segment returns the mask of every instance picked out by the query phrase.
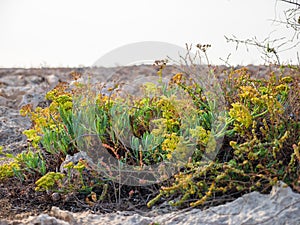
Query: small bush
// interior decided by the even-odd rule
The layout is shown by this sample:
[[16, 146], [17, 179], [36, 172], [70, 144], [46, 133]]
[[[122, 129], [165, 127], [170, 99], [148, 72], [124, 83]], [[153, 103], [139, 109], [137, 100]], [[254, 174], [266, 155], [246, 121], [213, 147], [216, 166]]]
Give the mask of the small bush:
[[187, 165], [185, 169], [174, 176], [175, 182], [170, 186], [161, 188], [160, 194], [148, 203], [149, 208], [162, 197], [181, 196], [177, 201], [170, 200], [170, 204], [177, 206], [187, 205], [194, 206], [202, 205], [219, 197], [219, 202], [225, 201], [232, 196], [256, 190], [263, 192], [268, 191], [279, 179], [294, 187], [299, 187], [299, 148], [299, 100], [296, 104], [295, 99], [299, 99], [299, 70], [294, 78], [287, 76], [276, 77], [272, 71], [267, 79], [252, 79], [246, 68], [237, 70], [233, 70], [228, 74], [228, 78], [223, 83], [223, 89], [228, 103], [228, 117], [231, 122], [224, 142], [230, 145], [222, 147], [214, 161], [207, 165], [200, 165], [195, 161]]
[[[121, 98], [112, 88], [110, 95], [104, 95], [91, 84], [83, 84], [75, 83], [75, 87], [71, 88], [65, 83], [61, 83], [45, 95], [50, 102], [48, 107], [33, 109], [31, 105], [24, 106], [21, 110], [21, 114], [30, 117], [33, 123], [32, 128], [24, 132], [30, 144], [30, 151], [14, 157], [14, 162], [0, 166], [0, 180], [15, 175], [24, 178], [24, 174], [35, 174], [37, 191], [79, 192], [93, 196], [95, 188], [101, 191], [101, 202], [116, 185], [110, 176], [105, 176], [93, 170], [88, 161], [82, 160], [74, 165], [66, 165], [66, 174], [56, 173], [58, 168], [67, 155], [72, 155], [83, 149], [88, 149], [99, 145], [122, 165], [130, 165], [137, 170], [164, 161], [177, 161], [178, 172], [166, 182], [159, 184], [160, 190], [154, 198], [148, 202], [148, 208], [163, 199], [168, 200], [171, 205], [182, 207], [215, 204], [221, 203], [251, 191], [267, 192], [278, 180], [282, 180], [299, 191], [300, 146], [299, 131], [299, 68], [290, 68], [288, 74], [283, 67], [279, 76], [272, 72], [261, 79], [254, 78], [246, 68], [224, 71], [225, 75], [221, 81], [222, 94], [225, 98], [224, 104], [226, 110], [219, 115], [215, 111], [218, 106], [201, 84], [190, 78], [190, 70], [174, 74], [169, 83], [164, 85], [161, 81], [158, 85], [149, 82], [142, 87], [143, 95], [137, 97], [129, 95]], [[223, 145], [214, 159], [210, 161], [203, 161], [208, 152], [217, 148], [219, 138], [223, 139]], [[101, 165], [108, 175], [115, 169], [113, 165], [103, 161]], [[49, 155], [58, 159], [55, 165], [51, 165], [48, 159]], [[194, 151], [190, 156], [185, 145], [191, 145]], [[160, 180], [167, 179], [160, 174], [153, 174]], [[214, 70], [211, 66], [208, 76], [214, 76]], [[158, 73], [161, 79], [164, 66]], [[220, 123], [214, 124], [219, 119]]]

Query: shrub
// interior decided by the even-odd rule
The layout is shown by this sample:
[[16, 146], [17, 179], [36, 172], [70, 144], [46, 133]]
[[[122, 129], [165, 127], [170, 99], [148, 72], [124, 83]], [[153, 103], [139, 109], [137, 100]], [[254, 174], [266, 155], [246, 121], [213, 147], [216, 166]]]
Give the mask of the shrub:
[[[226, 76], [221, 85], [225, 101], [226, 111], [219, 114], [215, 112], [218, 106], [216, 102], [201, 85], [190, 77], [189, 70], [175, 74], [168, 84], [159, 83], [159, 85], [148, 83], [142, 87], [143, 95], [138, 97], [131, 96], [121, 97], [114, 93], [115, 89], [110, 89], [111, 93], [107, 96], [98, 92], [92, 84], [76, 84], [72, 90], [66, 83], [61, 83], [45, 96], [50, 102], [49, 107], [32, 109], [30, 105], [24, 106], [21, 111], [21, 115], [28, 115], [33, 122], [33, 127], [24, 132], [36, 153], [30, 152], [16, 158], [20, 168], [28, 168], [43, 175], [36, 183], [38, 190], [54, 190], [63, 192], [74, 191], [92, 193], [94, 187], [100, 186], [103, 194], [107, 193], [109, 179], [103, 177], [89, 166], [85, 160], [75, 165], [69, 165], [67, 177], [44, 165], [43, 154], [47, 153], [64, 159], [67, 154], [73, 154], [83, 149], [93, 148], [97, 145], [101, 145], [100, 152], [104, 149], [119, 162], [119, 167], [128, 164], [133, 166], [137, 171], [145, 166], [165, 161], [177, 161], [178, 172], [161, 186], [160, 193], [147, 203], [149, 208], [161, 199], [169, 199], [172, 206], [196, 206], [208, 204], [212, 201], [220, 203], [247, 192], [255, 190], [265, 192], [280, 179], [295, 188], [299, 186], [299, 118], [299, 69], [291, 68], [287, 77], [284, 67], [279, 76], [272, 72], [263, 79], [254, 79], [246, 68], [225, 71]], [[214, 151], [223, 137], [223, 145], [214, 160], [203, 160], [210, 151]], [[117, 167], [101, 161], [101, 165], [108, 175]], [[9, 177], [15, 164], [5, 166]], [[194, 151], [190, 156], [185, 145], [191, 145]], [[214, 69], [210, 67], [209, 76], [214, 76]], [[161, 80], [163, 66], [158, 74]], [[44, 169], [37, 171], [42, 164]]]
[[[232, 122], [228, 129], [227, 134], [233, 134], [225, 136], [225, 143], [230, 143], [227, 148], [223, 147], [220, 151], [216, 159], [207, 165], [200, 165], [196, 162], [188, 164], [184, 170], [174, 176], [175, 182], [170, 186], [166, 187], [162, 187], [159, 195], [148, 203], [149, 208], [162, 197], [176, 196], [180, 195], [179, 200], [170, 202], [171, 205], [180, 206], [188, 204], [193, 207], [204, 204], [213, 199], [219, 198], [219, 201], [226, 200], [230, 196], [256, 190], [264, 192], [270, 189], [278, 180], [282, 180], [288, 184], [295, 187], [299, 186], [299, 159], [298, 155], [299, 135], [299, 103], [292, 102], [297, 105], [290, 105], [291, 99], [295, 100], [299, 95], [299, 71], [296, 71], [298, 75], [293, 78], [289, 76], [282, 76], [276, 77], [273, 72], [268, 79], [252, 79], [246, 68], [238, 70], [232, 70], [223, 84], [225, 97], [228, 103], [228, 116]], [[289, 112], [291, 108], [298, 109], [292, 113]]]

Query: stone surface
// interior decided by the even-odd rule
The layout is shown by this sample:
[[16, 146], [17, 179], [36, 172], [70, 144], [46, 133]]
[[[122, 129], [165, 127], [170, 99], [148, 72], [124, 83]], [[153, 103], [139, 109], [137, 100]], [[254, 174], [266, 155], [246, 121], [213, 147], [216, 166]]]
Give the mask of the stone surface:
[[72, 157], [71, 155], [67, 155], [64, 161], [60, 166], [60, 172], [63, 173], [67, 173], [68, 170], [65, 168], [63, 167], [66, 165], [71, 162], [75, 165], [80, 161], [80, 159], [84, 160], [91, 164], [92, 162], [92, 161], [88, 156], [86, 152], [82, 151], [81, 151], [77, 153], [75, 153]]
[[45, 79], [49, 85], [50, 88], [54, 88], [59, 82], [60, 81], [59, 77], [53, 74], [46, 76]]

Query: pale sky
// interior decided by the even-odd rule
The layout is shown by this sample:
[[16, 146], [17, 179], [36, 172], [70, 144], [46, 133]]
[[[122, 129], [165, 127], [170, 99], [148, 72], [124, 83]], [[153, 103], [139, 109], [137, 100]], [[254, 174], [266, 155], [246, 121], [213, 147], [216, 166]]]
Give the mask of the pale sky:
[[[185, 48], [185, 43], [194, 44], [211, 44], [212, 48], [207, 53], [212, 64], [224, 64], [219, 58], [226, 59], [230, 52], [229, 64], [259, 64], [263, 63], [258, 52], [255, 48], [250, 48], [248, 53], [242, 45], [237, 52], [234, 44], [225, 42], [224, 34], [229, 37], [233, 35], [241, 39], [256, 37], [259, 41], [267, 37], [275, 38], [282, 37], [290, 38], [292, 31], [273, 23], [274, 19], [284, 19], [282, 11], [291, 5], [273, 0], [142, 0], [88, 0], [82, 1], [68, 0], [0, 0], [0, 67], [32, 67], [49, 66], [53, 67], [62, 66], [89, 66], [105, 54], [116, 48], [136, 42], [151, 41], [165, 42]], [[282, 62], [292, 61], [297, 64], [296, 49], [279, 54]]]

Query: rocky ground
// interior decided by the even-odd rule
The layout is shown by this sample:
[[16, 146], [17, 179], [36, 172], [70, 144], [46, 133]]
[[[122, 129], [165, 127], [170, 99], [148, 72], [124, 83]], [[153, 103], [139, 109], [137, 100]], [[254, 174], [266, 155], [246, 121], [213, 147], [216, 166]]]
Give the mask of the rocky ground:
[[18, 215], [19, 219], [8, 220], [0, 218], [0, 225], [30, 224], [35, 225], [78, 225], [82, 224], [97, 225], [152, 225], [156, 224], [163, 225], [174, 225], [178, 224], [191, 225], [199, 224], [212, 225], [238, 225], [242, 224], [253, 225], [261, 224], [270, 225], [281, 225], [285, 224], [292, 225], [300, 225], [300, 194], [295, 193], [283, 183], [279, 183], [278, 186], [274, 186], [270, 194], [264, 195], [257, 192], [253, 192], [245, 195], [227, 204], [209, 208], [205, 210], [197, 209], [173, 210], [175, 211], [163, 214], [155, 210], [149, 212], [121, 211], [105, 214], [94, 213], [93, 211], [86, 211], [77, 213], [61, 210], [57, 207], [52, 207], [49, 211], [41, 213], [37, 215], [27, 217], [26, 214]]
[[[16, 190], [15, 195], [8, 195], [7, 186], [0, 184], [0, 224], [152, 224], [156, 222], [160, 224], [300, 224], [300, 195], [292, 192], [290, 188], [280, 187], [274, 187], [270, 195], [262, 195], [255, 192], [246, 195], [230, 203], [203, 211], [199, 209], [176, 211], [167, 213], [146, 210], [140, 213], [124, 211], [97, 215], [92, 212], [73, 213], [61, 210], [48, 204], [47, 199], [33, 193], [27, 193], [28, 202], [17, 197], [23, 189], [19, 187], [11, 187], [11, 190]], [[36, 107], [45, 104], [44, 96], [46, 92], [56, 86], [59, 81], [72, 81], [72, 75], [74, 71], [86, 74], [85, 78], [90, 77], [89, 82], [105, 82], [109, 88], [114, 82], [125, 83], [125, 90], [135, 93], [137, 88], [146, 81], [157, 80], [156, 68], [152, 66], [133, 66], [118, 68], [56, 68], [26, 69], [18, 68], [0, 69], [0, 146], [4, 146], [4, 152], [16, 154], [28, 148], [26, 139], [22, 131], [31, 127], [31, 123], [28, 118], [19, 116], [20, 106], [30, 103]], [[249, 66], [250, 71], [256, 73], [258, 77], [267, 75], [270, 68]], [[178, 70], [173, 67], [167, 67], [164, 72], [165, 82]], [[199, 74], [203, 75], [207, 74], [207, 67], [201, 67]], [[221, 76], [226, 68], [222, 66], [216, 69]], [[40, 203], [40, 208], [34, 209], [35, 201]], [[36, 214], [34, 217], [27, 217]], [[0, 164], [6, 161], [2, 160]]]

